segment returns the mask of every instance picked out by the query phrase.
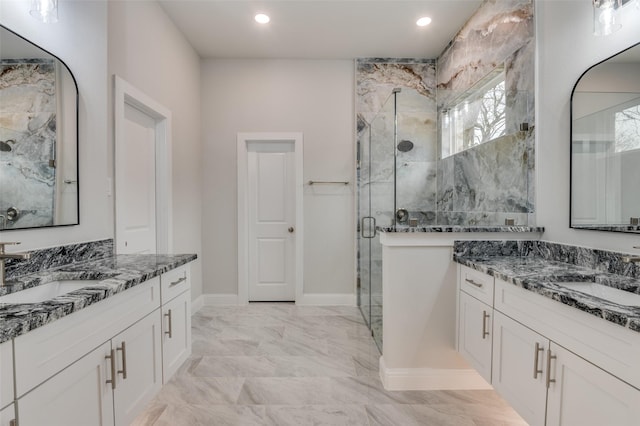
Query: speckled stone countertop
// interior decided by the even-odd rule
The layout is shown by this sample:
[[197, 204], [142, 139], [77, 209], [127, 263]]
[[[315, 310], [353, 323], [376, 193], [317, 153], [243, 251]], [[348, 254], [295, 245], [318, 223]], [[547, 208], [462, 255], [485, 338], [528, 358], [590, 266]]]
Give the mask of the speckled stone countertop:
[[179, 254], [177, 255], [120, 255], [69, 264], [15, 278], [9, 282], [3, 293], [11, 293], [56, 280], [101, 280], [97, 284], [80, 289], [41, 303], [29, 304], [0, 303], [0, 343], [4, 342], [103, 300], [137, 285], [159, 275], [196, 259], [196, 254]]
[[377, 227], [378, 231], [390, 233], [460, 233], [464, 232], [468, 233], [483, 232], [489, 232], [494, 233], [501, 232], [522, 233], [527, 232], [536, 233], [540, 233], [544, 232], [544, 227], [514, 226], [474, 226], [445, 225], [441, 226], [411, 227], [407, 226], [387, 227]]
[[640, 280], [635, 277], [616, 274], [588, 267], [545, 258], [540, 256], [532, 255], [509, 255], [485, 256], [454, 253], [454, 261], [507, 282], [619, 325], [640, 333], [640, 306], [628, 306], [603, 299], [561, 286], [563, 282], [593, 282], [640, 295]]

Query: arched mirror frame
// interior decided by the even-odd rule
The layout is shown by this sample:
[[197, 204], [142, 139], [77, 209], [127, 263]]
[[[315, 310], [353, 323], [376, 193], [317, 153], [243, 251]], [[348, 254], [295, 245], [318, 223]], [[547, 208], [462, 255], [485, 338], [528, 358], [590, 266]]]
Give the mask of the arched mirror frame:
[[[61, 203], [62, 196], [57, 196], [56, 192], [74, 195], [70, 200], [65, 200], [64, 206], [65, 210], [63, 214], [59, 214], [57, 210], [51, 212], [51, 224], [34, 224], [20, 225], [19, 219], [14, 222], [12, 226], [7, 226], [7, 212], [0, 211], [0, 213], [5, 219], [4, 223], [0, 225], [0, 231], [22, 230], [48, 228], [62, 226], [72, 226], [80, 224], [80, 198], [79, 161], [79, 93], [78, 86], [75, 76], [65, 62], [56, 55], [45, 49], [4, 25], [0, 24], [0, 32], [5, 31], [37, 49], [48, 55], [64, 69], [68, 74], [64, 79], [65, 86], [72, 83], [73, 87], [64, 87], [64, 93], [71, 91], [74, 95], [73, 101], [65, 98], [63, 107], [56, 109], [56, 137], [58, 133], [59, 123], [63, 120], [68, 120], [71, 114], [74, 123], [64, 125], [65, 133], [62, 138], [68, 138], [69, 131], [73, 133], [72, 137], [75, 141], [75, 156], [72, 152], [70, 159], [76, 162], [69, 167], [75, 170], [70, 173], [56, 170], [54, 174], [55, 185], [65, 185], [64, 189], [54, 189], [54, 201]], [[52, 167], [57, 168], [57, 158], [53, 158]], [[76, 189], [68, 192], [66, 186], [73, 189], [74, 185]], [[62, 205], [56, 205], [55, 209], [63, 209]], [[64, 115], [59, 109], [65, 109]], [[75, 110], [70, 114], [70, 109]], [[58, 143], [56, 141], [56, 152]], [[59, 219], [60, 215], [64, 218]]]
[[[574, 144], [576, 141], [576, 126], [574, 119], [576, 115], [575, 111], [576, 91], [580, 83], [587, 74], [599, 66], [633, 49], [640, 49], [640, 42], [639, 42], [593, 65], [583, 72], [576, 82], [571, 93], [570, 116], [570, 193], [569, 226], [574, 229], [591, 230], [615, 232], [640, 233], [640, 225], [639, 221], [633, 219], [640, 219], [640, 208], [636, 215], [627, 215], [628, 217], [620, 217], [620, 221], [614, 221], [608, 220], [603, 223], [591, 223], [593, 224], [579, 223], [575, 215], [577, 209], [574, 204], [580, 190], [575, 178], [576, 168], [578, 167], [576, 163]], [[619, 190], [619, 199], [632, 194], [625, 194], [623, 190]], [[640, 148], [633, 151], [640, 156]], [[594, 187], [590, 189], [594, 192], [598, 192], [597, 188]], [[640, 73], [638, 76], [638, 87], [640, 87]], [[596, 183], [603, 183], [596, 178]], [[640, 98], [640, 91], [636, 93]], [[640, 164], [638, 164], [638, 170], [640, 170]]]

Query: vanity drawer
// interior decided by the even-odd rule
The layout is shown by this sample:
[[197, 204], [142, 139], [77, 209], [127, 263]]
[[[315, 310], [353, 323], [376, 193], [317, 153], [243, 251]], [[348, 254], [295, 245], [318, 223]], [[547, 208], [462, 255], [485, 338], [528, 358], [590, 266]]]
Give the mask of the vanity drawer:
[[184, 292], [190, 289], [190, 265], [187, 264], [167, 272], [160, 276], [161, 284], [161, 294], [162, 304], [166, 303]]
[[79, 311], [64, 317], [14, 339], [17, 397], [21, 396], [116, 335], [160, 306], [160, 288], [159, 277], [154, 278]]
[[460, 265], [459, 274], [459, 285], [461, 290], [490, 306], [493, 306], [494, 284], [494, 279], [493, 277], [463, 265]]

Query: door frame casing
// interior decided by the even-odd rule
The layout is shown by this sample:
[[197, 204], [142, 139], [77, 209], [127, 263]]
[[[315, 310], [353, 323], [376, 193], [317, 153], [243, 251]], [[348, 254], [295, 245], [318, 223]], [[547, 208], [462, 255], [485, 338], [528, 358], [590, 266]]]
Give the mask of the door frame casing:
[[118, 252], [118, 217], [120, 213], [120, 206], [118, 206], [118, 197], [119, 191], [124, 191], [124, 182], [120, 182], [117, 163], [117, 150], [125, 141], [125, 105], [129, 105], [152, 117], [155, 121], [155, 159], [156, 181], [156, 204], [155, 208], [156, 220], [156, 253], [171, 253], [173, 249], [172, 204], [172, 124], [171, 111], [117, 75], [114, 75], [114, 180], [115, 187], [114, 204], [114, 221], [115, 251]]
[[296, 302], [302, 301], [303, 292], [303, 161], [303, 132], [268, 132], [246, 133], [237, 133], [237, 185], [238, 235], [238, 305], [244, 305], [249, 303], [249, 244], [248, 237], [249, 233], [248, 170], [248, 143], [292, 142], [294, 147], [295, 167], [294, 189], [295, 203], [295, 298]]

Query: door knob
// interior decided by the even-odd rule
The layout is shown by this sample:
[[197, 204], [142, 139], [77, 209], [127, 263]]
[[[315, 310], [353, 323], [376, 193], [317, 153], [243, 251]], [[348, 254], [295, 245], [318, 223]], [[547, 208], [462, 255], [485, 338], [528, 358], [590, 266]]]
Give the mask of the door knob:
[[289, 227], [288, 230], [289, 233], [293, 233], [294, 231], [294, 227]]

